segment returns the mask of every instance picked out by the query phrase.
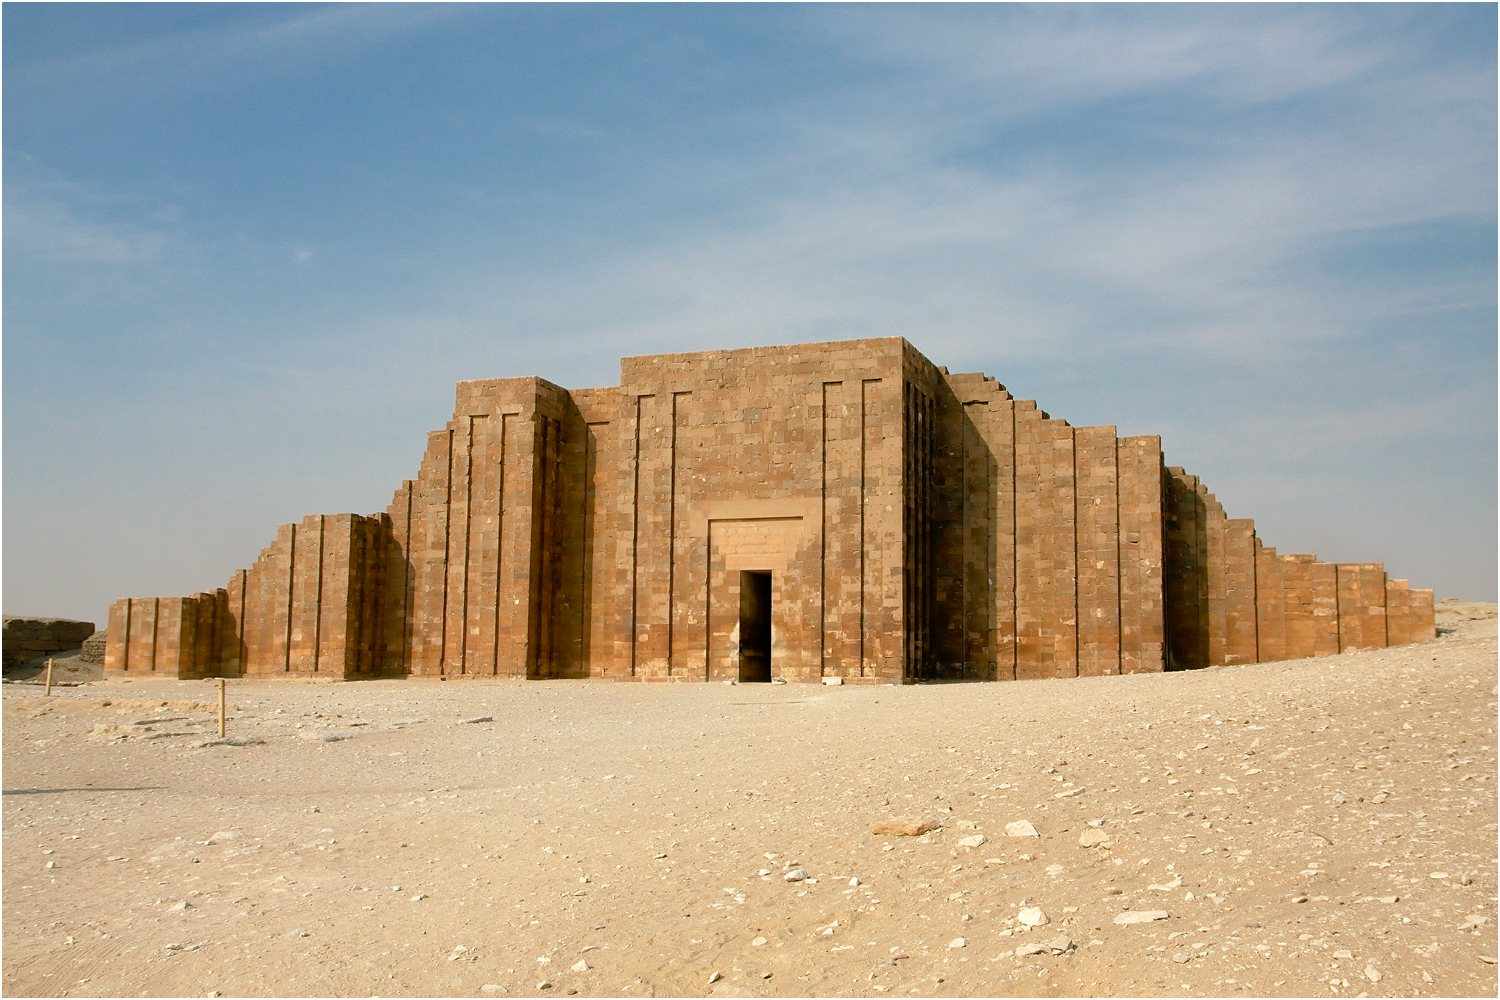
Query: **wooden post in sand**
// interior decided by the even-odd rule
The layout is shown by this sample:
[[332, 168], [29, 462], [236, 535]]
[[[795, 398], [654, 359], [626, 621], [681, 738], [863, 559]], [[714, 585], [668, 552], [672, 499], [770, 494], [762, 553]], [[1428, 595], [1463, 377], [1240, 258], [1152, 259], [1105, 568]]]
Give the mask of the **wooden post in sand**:
[[225, 678], [220, 678], [218, 688], [218, 719], [219, 739], [225, 738], [226, 732], [226, 703], [225, 682]]
[[45, 695], [50, 696], [52, 686], [53, 666], [53, 660], [50, 656], [47, 660], [45, 682]]

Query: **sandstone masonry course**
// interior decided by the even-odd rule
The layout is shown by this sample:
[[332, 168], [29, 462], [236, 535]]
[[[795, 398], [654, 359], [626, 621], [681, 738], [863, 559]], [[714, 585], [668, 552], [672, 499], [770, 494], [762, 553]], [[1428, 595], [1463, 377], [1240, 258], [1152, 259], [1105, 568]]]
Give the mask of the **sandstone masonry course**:
[[453, 419], [429, 436], [416, 478], [403, 482], [383, 514], [315, 514], [279, 528], [273, 543], [222, 588], [190, 596], [122, 598], [111, 605], [104, 668], [121, 674], [185, 677], [261, 675], [594, 678], [677, 681], [838, 678], [845, 683], [1025, 679], [1156, 671], [1293, 658], [1413, 642], [1433, 636], [1434, 593], [1388, 577], [1381, 563], [1331, 564], [1264, 546], [1251, 520], [1231, 517], [1197, 477], [1165, 463], [1157, 436], [1118, 437], [1113, 426], [1074, 428], [982, 374], [949, 374], [899, 338], [623, 358], [619, 387], [568, 390], [536, 377], [459, 382]]

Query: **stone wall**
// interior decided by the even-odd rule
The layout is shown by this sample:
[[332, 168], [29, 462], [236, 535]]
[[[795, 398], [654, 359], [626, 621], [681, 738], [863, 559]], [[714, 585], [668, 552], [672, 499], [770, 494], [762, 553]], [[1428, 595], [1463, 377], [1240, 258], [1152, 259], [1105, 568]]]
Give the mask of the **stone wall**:
[[84, 662], [103, 665], [107, 639], [107, 631], [98, 629], [82, 642], [80, 657]]
[[94, 623], [64, 619], [11, 616], [5, 616], [3, 622], [3, 638], [0, 643], [3, 648], [3, 668], [7, 671], [27, 661], [49, 654], [78, 649], [94, 631]]
[[937, 566], [934, 583], [935, 645], [931, 658], [915, 662], [918, 677], [985, 679], [1043, 678], [1161, 670], [1163, 666], [1163, 567], [1161, 451], [1157, 437], [1118, 438], [1114, 426], [1075, 428], [1039, 409], [1034, 401], [1016, 400], [996, 380], [977, 373], [955, 375], [934, 368], [928, 383], [938, 397], [938, 455], [934, 473], [935, 508], [931, 516]]
[[187, 677], [215, 675], [557, 677], [700, 681], [738, 678], [741, 572], [771, 573], [771, 669], [783, 679], [848, 682], [1071, 677], [1242, 663], [1412, 641], [1432, 635], [1432, 594], [1388, 579], [1379, 563], [1331, 565], [1265, 548], [1248, 519], [1232, 519], [1197, 477], [1164, 464], [1158, 437], [1118, 437], [1113, 426], [1074, 428], [981, 373], [949, 374], [899, 338], [623, 358], [619, 386], [571, 391], [534, 377], [459, 382], [452, 420], [428, 436], [415, 478], [403, 482], [382, 515], [313, 515], [279, 529], [272, 544], [219, 590], [186, 597], [121, 599], [110, 609], [106, 670]]
[[1173, 466], [1167, 471], [1167, 597], [1168, 667], [1181, 669], [1327, 655], [1353, 650], [1379, 648], [1429, 639], [1434, 635], [1434, 592], [1411, 589], [1405, 580], [1388, 580], [1382, 563], [1335, 564], [1322, 562], [1313, 554], [1281, 554], [1261, 542], [1250, 519], [1229, 519], [1218, 501], [1196, 478]]
[[739, 574], [744, 569], [772, 573], [772, 662], [776, 675], [803, 681], [836, 676], [848, 682], [902, 679], [908, 658], [904, 641], [926, 642], [921, 632], [903, 630], [909, 615], [922, 615], [902, 569], [920, 555], [911, 543], [910, 512], [922, 499], [902, 496], [903, 431], [926, 432], [908, 419], [915, 405], [903, 376], [907, 345], [899, 339], [624, 359], [618, 403], [591, 397], [585, 417], [597, 433], [595, 467], [613, 470], [595, 499], [617, 513], [613, 524], [595, 524], [580, 551], [592, 550], [591, 579], [620, 581], [618, 587], [596, 596], [592, 610], [619, 624], [610, 653], [595, 652], [578, 672], [656, 680], [712, 680], [738, 677]]
[[385, 566], [402, 563], [402, 556], [392, 553], [390, 526], [385, 518], [342, 515], [313, 515], [278, 529], [275, 540], [248, 569], [237, 572], [223, 589], [184, 597], [125, 598], [114, 602], [110, 609], [104, 658], [105, 671], [190, 677], [292, 674], [343, 679], [383, 673], [376, 640], [380, 627], [377, 593]]

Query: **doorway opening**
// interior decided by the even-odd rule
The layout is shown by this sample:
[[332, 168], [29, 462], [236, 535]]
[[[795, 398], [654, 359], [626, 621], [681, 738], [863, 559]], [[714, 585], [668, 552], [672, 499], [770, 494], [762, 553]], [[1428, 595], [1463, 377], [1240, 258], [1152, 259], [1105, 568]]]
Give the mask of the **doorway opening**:
[[739, 626], [740, 644], [739, 680], [743, 682], [769, 682], [771, 678], [771, 648], [772, 574], [768, 571], [741, 571], [740, 576], [740, 621]]

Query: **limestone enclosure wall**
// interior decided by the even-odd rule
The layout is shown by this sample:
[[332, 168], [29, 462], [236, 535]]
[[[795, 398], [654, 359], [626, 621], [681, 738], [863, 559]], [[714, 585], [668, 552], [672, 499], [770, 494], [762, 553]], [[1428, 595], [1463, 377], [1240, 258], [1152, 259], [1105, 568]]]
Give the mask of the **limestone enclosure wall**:
[[414, 478], [401, 483], [385, 513], [313, 515], [283, 526], [256, 560], [213, 593], [118, 600], [110, 609], [104, 665], [112, 672], [177, 676], [438, 677], [590, 677], [664, 681], [747, 680], [740, 587], [769, 577], [770, 661], [776, 677], [846, 683], [1072, 677], [1244, 663], [1417, 641], [1432, 635], [1433, 594], [1387, 578], [1379, 563], [1330, 565], [1264, 547], [1249, 519], [1232, 519], [1196, 477], [1164, 463], [1159, 437], [1118, 437], [1113, 426], [1074, 428], [982, 374], [949, 374], [898, 338], [624, 358], [618, 387], [569, 391], [537, 377], [459, 382], [452, 420], [429, 435]]
[[1170, 667], [1188, 668], [1317, 656], [1417, 642], [1434, 636], [1434, 598], [1432, 590], [1412, 590], [1405, 580], [1389, 580], [1380, 563], [1336, 564], [1321, 562], [1312, 554], [1281, 554], [1261, 542], [1250, 519], [1229, 519], [1215, 497], [1197, 479], [1174, 466], [1166, 469], [1166, 519], [1168, 539], [1167, 627]]
[[933, 369], [914, 374], [914, 382], [937, 397], [938, 455], [933, 472], [935, 505], [929, 524], [937, 557], [933, 594], [935, 648], [931, 657], [916, 664], [919, 677], [990, 679], [1041, 678], [1163, 670], [1164, 666], [1161, 442], [1155, 437], [1118, 438], [1114, 426], [1076, 428], [1041, 411], [1033, 401], [1015, 400], [999, 382], [980, 374], [953, 375]]

